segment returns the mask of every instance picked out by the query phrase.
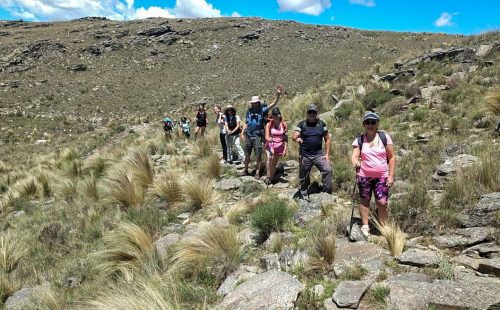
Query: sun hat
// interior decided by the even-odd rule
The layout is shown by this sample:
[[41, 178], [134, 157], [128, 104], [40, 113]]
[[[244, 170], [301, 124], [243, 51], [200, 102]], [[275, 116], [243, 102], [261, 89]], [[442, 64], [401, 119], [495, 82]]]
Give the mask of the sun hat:
[[252, 96], [251, 101], [250, 99], [249, 103], [255, 103], [259, 102], [260, 103], [261, 101], [259, 97], [260, 96]]
[[310, 104], [307, 108], [307, 112], [313, 111], [314, 112], [318, 112], [318, 107], [314, 104]]
[[373, 120], [380, 121], [380, 118], [378, 114], [374, 112], [368, 111], [367, 111], [363, 117], [363, 122], [365, 122], [367, 120]]
[[236, 110], [234, 106], [230, 105], [229, 105], [225, 107], [224, 112], [225, 113], [229, 110], [233, 110], [236, 114]]

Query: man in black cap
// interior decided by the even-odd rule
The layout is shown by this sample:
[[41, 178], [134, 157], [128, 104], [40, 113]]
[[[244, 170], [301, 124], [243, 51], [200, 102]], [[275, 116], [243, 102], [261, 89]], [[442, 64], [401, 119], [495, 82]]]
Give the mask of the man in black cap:
[[[332, 193], [332, 170], [329, 157], [330, 155], [330, 139], [326, 123], [321, 120], [317, 117], [318, 109], [315, 104], [310, 104], [307, 109], [307, 118], [299, 123], [295, 129], [292, 138], [296, 142], [300, 144], [300, 170], [299, 174], [300, 186], [300, 192], [303, 198], [307, 196], [308, 187], [310, 183], [310, 173], [313, 166], [315, 166], [321, 171], [323, 186], [323, 192]], [[325, 151], [323, 151], [323, 139], [325, 142]]]

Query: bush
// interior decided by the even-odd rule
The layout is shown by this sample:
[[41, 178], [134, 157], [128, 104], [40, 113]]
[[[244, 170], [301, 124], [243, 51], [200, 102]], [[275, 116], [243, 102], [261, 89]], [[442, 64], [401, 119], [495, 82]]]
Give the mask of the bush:
[[258, 230], [262, 237], [268, 237], [272, 231], [280, 231], [283, 227], [290, 219], [292, 215], [285, 202], [280, 200], [275, 201], [257, 206], [254, 212], [251, 217], [251, 223], [254, 228]]
[[368, 110], [374, 109], [380, 106], [386, 102], [393, 98], [393, 96], [391, 93], [381, 90], [374, 90], [370, 92], [369, 92], [363, 97], [362, 102], [365, 108]]
[[336, 191], [340, 189], [347, 190], [350, 184], [354, 182], [355, 176], [354, 170], [350, 164], [345, 160], [333, 160], [333, 177], [334, 175], [333, 182], [334, 190]]

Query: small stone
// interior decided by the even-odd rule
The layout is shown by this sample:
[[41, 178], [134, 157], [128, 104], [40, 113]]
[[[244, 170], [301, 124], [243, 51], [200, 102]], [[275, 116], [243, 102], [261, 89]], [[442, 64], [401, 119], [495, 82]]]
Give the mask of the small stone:
[[268, 271], [273, 270], [279, 270], [282, 268], [281, 267], [278, 255], [276, 253], [272, 253], [261, 257], [259, 258], [260, 260], [261, 266], [264, 270]]
[[225, 179], [218, 182], [214, 185], [214, 188], [217, 190], [225, 190], [223, 191], [235, 190], [239, 188], [241, 186], [242, 182], [239, 178], [232, 178], [230, 179]]
[[175, 243], [181, 239], [181, 235], [179, 234], [173, 233], [165, 236], [161, 238], [155, 242], [155, 246], [158, 254], [161, 256], [165, 255], [174, 243]]
[[365, 281], [342, 281], [336, 289], [332, 297], [333, 300], [338, 307], [345, 308], [350, 308], [355, 309], [357, 308], [362, 297], [366, 291], [372, 283], [371, 279]]
[[176, 217], [179, 219], [186, 220], [184, 219], [189, 219], [191, 215], [189, 212], [187, 212], [185, 213], [180, 214]]
[[424, 266], [434, 266], [438, 265], [440, 260], [438, 255], [433, 252], [428, 250], [414, 249], [409, 249], [396, 258], [401, 264], [403, 264], [421, 267]]
[[323, 285], [319, 285], [319, 284], [312, 287], [311, 287], [310, 291], [316, 296], [322, 296], [324, 294], [325, 288]]

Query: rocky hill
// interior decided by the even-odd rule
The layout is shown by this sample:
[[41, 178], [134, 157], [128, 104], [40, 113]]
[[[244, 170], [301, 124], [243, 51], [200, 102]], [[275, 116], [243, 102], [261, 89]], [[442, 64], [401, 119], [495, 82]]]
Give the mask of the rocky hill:
[[[0, 305], [7, 309], [458, 309], [498, 309], [500, 302], [500, 164], [499, 124], [500, 118], [500, 34], [496, 32], [468, 38], [425, 34], [381, 33], [253, 19], [182, 20], [149, 20], [123, 23], [92, 19], [53, 24], [2, 22], [0, 49], [8, 52], [2, 63], [0, 194]], [[289, 125], [300, 121], [309, 102], [316, 102], [332, 136], [333, 195], [321, 193], [321, 176], [314, 170], [309, 200], [294, 198], [298, 182], [298, 146], [291, 141], [288, 155], [278, 165], [279, 182], [269, 185], [252, 176], [240, 176], [242, 164], [221, 164], [218, 130], [211, 125], [204, 140], [185, 140], [179, 132], [167, 137], [155, 121], [170, 109], [175, 117], [190, 111], [191, 103], [206, 95], [209, 104], [216, 102], [234, 103], [241, 114], [249, 95], [270, 93], [275, 84], [283, 82], [289, 94], [278, 103]], [[351, 142], [361, 132], [360, 117], [368, 108], [378, 111], [383, 119], [380, 125], [394, 140], [397, 155], [396, 180], [390, 199], [390, 222], [383, 227], [371, 222], [373, 235], [366, 239], [360, 234], [357, 209], [351, 237], [347, 237], [351, 213], [354, 172], [350, 163]], [[315, 67], [315, 74], [304, 74]]]
[[[349, 28], [306, 25], [293, 22], [240, 18], [200, 19], [152, 19], [124, 22], [87, 18], [68, 22], [34, 23], [10, 21], [0, 22], [0, 118], [1, 124], [0, 143], [12, 142], [1, 150], [15, 148], [14, 153], [45, 152], [45, 146], [32, 144], [37, 140], [45, 140], [50, 137], [60, 145], [74, 140], [74, 135], [81, 137], [105, 126], [114, 127], [147, 119], [158, 119], [164, 115], [206, 97], [210, 103], [233, 103], [246, 100], [254, 94], [263, 95], [268, 101], [275, 84], [285, 84], [290, 96], [322, 85], [329, 81], [367, 70], [377, 63], [391, 63], [399, 59], [433, 47], [447, 48], [461, 43], [465, 37], [447, 35], [361, 31]], [[8, 161], [9, 152], [1, 151], [0, 156]]]

